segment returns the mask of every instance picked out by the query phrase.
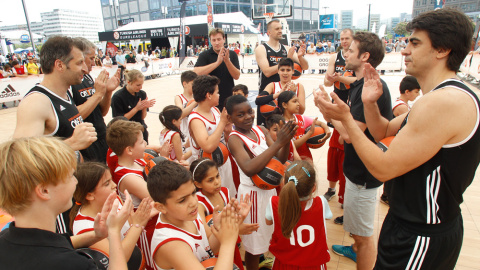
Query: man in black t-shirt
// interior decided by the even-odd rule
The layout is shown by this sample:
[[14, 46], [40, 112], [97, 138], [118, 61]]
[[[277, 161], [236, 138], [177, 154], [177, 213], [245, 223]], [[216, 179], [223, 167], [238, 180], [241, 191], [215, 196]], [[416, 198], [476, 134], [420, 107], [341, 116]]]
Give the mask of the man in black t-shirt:
[[201, 53], [198, 58], [193, 71], [199, 75], [212, 75], [217, 77], [220, 79], [219, 90], [220, 98], [218, 108], [222, 110], [226, 99], [232, 95], [232, 90], [234, 86], [234, 79], [238, 80], [240, 76], [240, 68], [237, 54], [233, 51], [228, 50], [224, 47], [225, 41], [225, 35], [222, 29], [217, 28], [210, 31], [209, 35], [212, 46], [211, 48]]
[[[119, 86], [119, 69], [113, 78], [108, 79], [108, 74], [105, 70], [100, 73], [95, 82], [89, 74], [85, 74], [82, 83], [77, 85], [72, 85], [72, 95], [78, 110], [84, 121], [92, 123], [97, 133], [97, 141], [93, 142], [87, 149], [81, 150], [84, 160], [89, 161], [96, 161], [106, 163], [106, 155], [108, 150], [108, 146], [106, 142], [106, 126], [103, 117], [108, 113], [111, 101], [112, 92]], [[96, 46], [88, 40], [82, 37], [78, 37], [73, 39], [78, 48], [82, 48], [88, 70], [88, 73], [90, 73], [94, 64]]]
[[[378, 188], [382, 183], [370, 174], [360, 159], [356, 150], [353, 146], [343, 123], [334, 119], [324, 113], [325, 119], [333, 124], [345, 142], [344, 147], [345, 154], [343, 168], [346, 181], [344, 205], [344, 229], [352, 234], [355, 241], [352, 246], [333, 245], [332, 248], [335, 253], [345, 256], [357, 262], [357, 269], [372, 269], [375, 262], [375, 244], [373, 235], [377, 192]], [[350, 116], [353, 120], [352, 122], [371, 142], [375, 142], [366, 124], [362, 99], [362, 93], [364, 85], [364, 67], [370, 65], [376, 68], [384, 58], [384, 50], [382, 42], [376, 34], [368, 32], [357, 32], [354, 36], [350, 47], [345, 55], [346, 69], [355, 72], [357, 80], [350, 84], [350, 90], [348, 101]], [[391, 98], [387, 85], [382, 81], [378, 81], [384, 92], [377, 102], [380, 113], [385, 119], [392, 119]], [[341, 99], [337, 98], [334, 103], [346, 104]], [[318, 106], [319, 99], [317, 93], [316, 102]]]
[[366, 167], [378, 180], [385, 181], [394, 180], [389, 201], [390, 209], [383, 223], [379, 238], [378, 253], [375, 269], [454, 269], [461, 249], [463, 237], [463, 224], [460, 205], [463, 201], [462, 195], [473, 180], [480, 160], [479, 98], [464, 83], [456, 79], [456, 73], [470, 49], [473, 27], [468, 17], [462, 12], [451, 9], [441, 9], [420, 14], [407, 25], [407, 30], [411, 31], [410, 41], [402, 53], [405, 57], [406, 73], [416, 77], [423, 93], [423, 97], [415, 103], [410, 111], [389, 121], [380, 115], [377, 101], [382, 95], [378, 73], [370, 65], [365, 68], [365, 81], [362, 97], [366, 122], [371, 134], [377, 141], [389, 136], [395, 136], [385, 153], [372, 143], [355, 124], [354, 120], [348, 112], [348, 107], [333, 95], [338, 105], [333, 105], [317, 99], [322, 112], [328, 116], [340, 120], [347, 131], [356, 151]]

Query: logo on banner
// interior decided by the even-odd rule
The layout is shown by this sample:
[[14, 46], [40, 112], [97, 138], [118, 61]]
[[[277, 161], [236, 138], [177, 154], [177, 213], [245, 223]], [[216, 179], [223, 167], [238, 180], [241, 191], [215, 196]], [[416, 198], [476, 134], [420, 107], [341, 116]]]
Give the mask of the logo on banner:
[[245, 31], [244, 26], [244, 25], [241, 25], [241, 32], [244, 33], [244, 29]]
[[20, 93], [18, 92], [9, 84], [0, 94], [0, 98], [4, 98], [20, 96]]
[[187, 68], [194, 68], [195, 65], [191, 59], [187, 65]]
[[118, 32], [114, 32], [113, 35], [114, 39], [118, 40], [120, 38], [120, 34]]
[[168, 66], [168, 68], [172, 68], [172, 63], [169, 63]]
[[189, 26], [185, 26], [185, 35], [189, 35], [190, 33], [190, 27]]
[[142, 72], [146, 72], [147, 70], [147, 66], [146, 68], [145, 66], [141, 68], [141, 70]]
[[21, 35], [20, 40], [21, 43], [29, 43], [30, 41], [30, 39], [28, 35], [24, 34], [25, 35]]

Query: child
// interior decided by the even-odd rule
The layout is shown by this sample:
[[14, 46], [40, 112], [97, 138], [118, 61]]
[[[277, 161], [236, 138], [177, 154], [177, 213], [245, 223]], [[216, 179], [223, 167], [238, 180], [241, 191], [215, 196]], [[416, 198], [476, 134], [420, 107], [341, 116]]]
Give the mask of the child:
[[240, 182], [238, 193], [241, 197], [249, 193], [252, 204], [252, 210], [246, 217], [245, 222], [250, 224], [259, 223], [259, 229], [251, 234], [243, 236], [242, 241], [246, 252], [245, 256], [246, 268], [249, 270], [254, 269], [258, 269], [260, 255], [268, 251], [268, 245], [273, 230], [266, 225], [264, 215], [268, 200], [272, 196], [276, 195], [276, 189], [264, 190], [255, 186], [250, 177], [260, 172], [275, 155], [283, 164], [287, 160], [289, 152], [289, 143], [296, 131], [296, 123], [291, 121], [284, 125], [277, 134], [277, 140], [274, 142], [264, 127], [260, 126], [253, 126], [255, 116], [254, 112], [246, 98], [240, 95], [236, 95], [227, 99], [226, 106], [228, 113], [228, 118], [235, 126], [235, 130], [229, 135], [228, 146], [234, 159], [240, 168]]
[[[194, 98], [198, 105], [192, 112], [188, 119], [190, 136], [190, 140], [192, 148], [192, 154], [196, 160], [200, 157], [200, 149], [210, 154], [215, 150], [220, 143], [226, 143], [224, 133], [228, 123], [226, 109], [222, 113], [214, 106], [218, 106], [219, 98], [219, 94], [218, 85], [220, 81], [216, 76], [201, 75], [194, 80], [192, 88]], [[232, 197], [235, 197], [237, 193], [234, 183], [232, 173], [232, 166], [229, 158], [226, 163], [219, 167], [219, 170], [222, 181], [222, 186], [227, 187], [230, 192]]]
[[[285, 123], [285, 120], [282, 115], [278, 114], [274, 114], [269, 117], [266, 120], [265, 126], [273, 141], [277, 141], [277, 133]], [[291, 140], [290, 143], [288, 161], [301, 160], [300, 156], [299, 156], [297, 151], [293, 140]]]
[[160, 212], [151, 244], [151, 258], [159, 269], [205, 269], [199, 263], [214, 256], [212, 255], [219, 251], [218, 260], [214, 269], [231, 269], [233, 264], [234, 250], [238, 236], [238, 221], [230, 204], [222, 211], [220, 223], [217, 230], [216, 221], [211, 228], [205, 225], [198, 213], [198, 202], [195, 189], [190, 172], [180, 165], [170, 161], [162, 161], [149, 172], [148, 190], [155, 202], [154, 207]]
[[[89, 231], [94, 231], [94, 218], [98, 212], [100, 212], [106, 200], [111, 193], [115, 193], [116, 185], [113, 181], [108, 167], [102, 163], [94, 162], [86, 162], [78, 165], [75, 175], [78, 182], [74, 195], [75, 204], [70, 213], [70, 225], [75, 236]], [[121, 231], [122, 247], [130, 268], [134, 269], [138, 269], [142, 263], [142, 254], [136, 244], [143, 229], [150, 218], [150, 214], [152, 207], [150, 198], [144, 198], [138, 209], [123, 226]], [[103, 252], [109, 254], [109, 242], [105, 239], [96, 243], [89, 247]], [[123, 205], [123, 201], [117, 196], [119, 203], [119, 211]]]
[[247, 86], [243, 84], [239, 84], [235, 86], [234, 86], [232, 90], [232, 95], [242, 95], [246, 98], [248, 98], [249, 91]]
[[400, 97], [394, 102], [392, 110], [395, 118], [396, 117], [409, 111], [411, 107], [408, 105], [408, 101], [414, 101], [419, 95], [420, 86], [415, 77], [411, 76], [407, 76], [402, 79], [400, 86]]
[[180, 129], [182, 121], [181, 119], [182, 113], [181, 109], [174, 105], [170, 105], [165, 107], [159, 116], [160, 121], [165, 127], [160, 134], [160, 145], [167, 143], [172, 143], [173, 149], [169, 154], [169, 158], [172, 160], [177, 160], [180, 162], [184, 162], [189, 159], [192, 155], [191, 150], [185, 151], [183, 145], [186, 140], [185, 135]]
[[[186, 71], [181, 74], [181, 82], [184, 90], [183, 94], [176, 95], [174, 100], [174, 104], [182, 110], [181, 120], [181, 124], [180, 129], [185, 137], [186, 138], [184, 147], [187, 149], [191, 147], [188, 138], [189, 134], [188, 125], [188, 117], [192, 111], [197, 105], [197, 102], [193, 98], [192, 88], [193, 82], [197, 75], [194, 71]], [[194, 161], [191, 159], [192, 163]]]
[[[305, 91], [303, 85], [299, 83], [295, 84], [292, 80], [292, 78], [294, 71], [294, 63], [292, 59], [288, 58], [283, 58], [278, 65], [278, 73], [280, 77], [280, 82], [273, 82], [267, 85], [263, 91], [258, 95], [255, 101], [256, 105], [260, 106], [267, 104], [273, 100], [276, 100], [280, 94], [285, 91], [290, 91], [294, 92], [297, 96], [299, 101], [300, 107], [298, 114], [303, 114], [305, 110]], [[263, 118], [262, 114], [257, 114], [257, 118]]]
[[100, 213], [95, 215], [96, 230], [80, 236], [75, 236], [70, 239], [67, 235], [57, 234], [55, 226], [56, 217], [72, 207], [72, 197], [76, 187], [77, 181], [73, 174], [76, 168], [77, 161], [74, 151], [63, 141], [57, 138], [44, 136], [45, 137], [19, 138], [0, 144], [0, 195], [0, 207], [15, 218], [8, 229], [0, 232], [0, 260], [2, 264], [2, 269], [65, 269], [68, 264], [68, 269], [98, 269], [93, 261], [75, 251], [77, 241], [73, 238], [82, 238], [83, 247], [105, 238], [108, 234], [110, 248], [110, 269], [127, 269], [125, 258], [120, 243], [120, 231], [127, 219], [132, 208], [130, 196], [126, 201], [125, 206], [117, 213], [118, 203], [114, 202], [115, 195], [110, 195], [106, 201]]
[[295, 135], [295, 139], [294, 143], [299, 155], [302, 160], [308, 160], [312, 161], [312, 155], [306, 143], [306, 142], [310, 137], [313, 133], [314, 129], [312, 127], [306, 134], [305, 132], [306, 128], [314, 124], [320, 126], [325, 130], [326, 136], [318, 141], [321, 142], [326, 141], [331, 135], [329, 127], [324, 123], [316, 119], [312, 119], [308, 117], [299, 114], [300, 108], [299, 100], [295, 93], [290, 91], [286, 91], [281, 93], [278, 98], [278, 106], [275, 113], [280, 113], [286, 119], [293, 119], [297, 122], [299, 127]]
[[[134, 207], [135, 211], [139, 207], [142, 200], [150, 196], [147, 189], [147, 184], [143, 176], [143, 170], [146, 164], [143, 159], [146, 143], [143, 136], [143, 127], [139, 122], [119, 120], [111, 124], [107, 129], [107, 144], [118, 157], [118, 162], [113, 170], [112, 178], [117, 187], [117, 192], [123, 200], [125, 197], [125, 190], [128, 190], [132, 197]], [[145, 227], [145, 229], [137, 243], [140, 248], [146, 254], [150, 254], [150, 245], [151, 237], [155, 228], [156, 217], [152, 217]], [[146, 259], [146, 269], [154, 269], [153, 261]]]
[[274, 230], [269, 249], [276, 258], [272, 270], [281, 269], [326, 269], [326, 264], [330, 259], [329, 249], [327, 245], [326, 228], [325, 219], [331, 218], [332, 216], [328, 203], [322, 196], [315, 196], [314, 193], [316, 189], [316, 176], [314, 168], [309, 162], [303, 161], [294, 161], [286, 170], [283, 187], [279, 197], [274, 195], [270, 200], [265, 216], [267, 225], [274, 225]]
[[[214, 209], [218, 209], [218, 211], [222, 211], [226, 205], [231, 202], [229, 194], [229, 190], [225, 187], [221, 187], [221, 181], [217, 164], [208, 158], [202, 158], [195, 161], [191, 164], [190, 169], [194, 183], [198, 190], [196, 194], [199, 204], [199, 214], [203, 222], [207, 225], [206, 216], [212, 215], [214, 213]], [[239, 234], [249, 234], [258, 229], [258, 224], [246, 224], [242, 223], [239, 228]], [[238, 246], [235, 249], [234, 263], [241, 269], [243, 269], [243, 265]], [[249, 196], [247, 195], [244, 202], [242, 197], [240, 202], [245, 203], [243, 209], [251, 209], [251, 204], [249, 201]], [[241, 242], [239, 237], [237, 244]]]

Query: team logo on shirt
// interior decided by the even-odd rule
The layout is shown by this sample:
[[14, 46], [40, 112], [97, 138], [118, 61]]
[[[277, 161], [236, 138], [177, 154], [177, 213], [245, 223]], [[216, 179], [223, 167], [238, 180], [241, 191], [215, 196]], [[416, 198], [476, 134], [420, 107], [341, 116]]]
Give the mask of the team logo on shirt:
[[198, 247], [199, 247], [201, 246], [197, 243], [195, 243], [195, 247], [196, 251], [198, 251]]
[[270, 58], [270, 61], [275, 63], [276, 64], [282, 59], [284, 58], [282, 57], [272, 56], [268, 57]]
[[87, 98], [88, 97], [93, 96], [91, 95], [95, 94], [95, 89], [93, 87], [89, 87], [87, 88], [86, 88], [78, 90], [81, 97]]
[[78, 125], [84, 122], [82, 117], [79, 113], [69, 119], [67, 120], [70, 121], [72, 127], [74, 128]]

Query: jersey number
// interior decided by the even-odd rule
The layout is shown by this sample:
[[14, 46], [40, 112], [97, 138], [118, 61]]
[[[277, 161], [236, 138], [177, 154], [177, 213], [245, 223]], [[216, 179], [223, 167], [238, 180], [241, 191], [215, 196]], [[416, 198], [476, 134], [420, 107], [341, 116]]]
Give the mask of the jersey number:
[[[308, 225], [302, 225], [297, 228], [296, 232], [294, 231], [293, 230], [290, 239], [290, 244], [293, 246], [297, 245], [294, 243], [297, 241], [299, 246], [301, 247], [305, 247], [313, 243], [315, 239], [315, 235], [313, 226]], [[308, 233], [308, 241], [304, 242], [302, 231], [307, 231]]]

